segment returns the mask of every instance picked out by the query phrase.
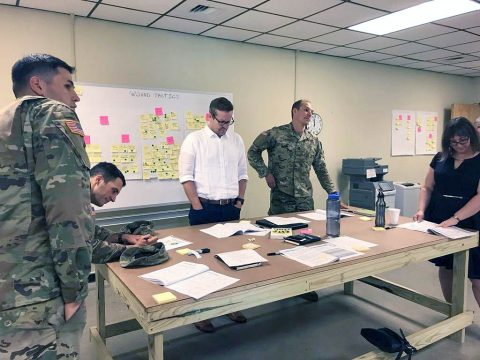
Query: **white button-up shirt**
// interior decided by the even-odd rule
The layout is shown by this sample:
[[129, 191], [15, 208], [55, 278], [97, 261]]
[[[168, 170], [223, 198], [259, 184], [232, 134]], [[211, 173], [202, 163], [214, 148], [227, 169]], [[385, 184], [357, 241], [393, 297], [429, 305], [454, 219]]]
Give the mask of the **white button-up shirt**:
[[189, 181], [195, 182], [197, 192], [197, 196], [212, 200], [229, 199], [236, 198], [239, 193], [239, 186], [238, 182], [243, 179], [248, 180], [246, 159], [244, 143], [240, 135], [230, 130], [222, 137], [218, 137], [207, 125], [204, 129], [190, 133], [183, 142], [180, 152], [179, 159], [179, 179], [181, 183]]

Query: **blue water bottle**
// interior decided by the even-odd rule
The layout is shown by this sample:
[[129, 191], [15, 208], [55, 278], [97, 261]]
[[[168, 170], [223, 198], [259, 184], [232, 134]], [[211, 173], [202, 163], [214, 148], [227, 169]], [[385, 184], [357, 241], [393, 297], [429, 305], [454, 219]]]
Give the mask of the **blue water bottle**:
[[330, 237], [338, 237], [340, 234], [340, 194], [337, 192], [333, 192], [328, 195], [326, 206], [326, 215], [327, 219], [326, 226], [326, 234]]

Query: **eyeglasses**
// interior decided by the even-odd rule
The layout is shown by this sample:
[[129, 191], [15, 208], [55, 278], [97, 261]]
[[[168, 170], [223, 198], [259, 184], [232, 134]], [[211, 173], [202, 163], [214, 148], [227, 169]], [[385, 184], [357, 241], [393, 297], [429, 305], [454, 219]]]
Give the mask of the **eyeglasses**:
[[234, 122], [234, 118], [232, 117], [233, 118], [229, 121], [219, 121], [216, 117], [212, 115], [213, 119], [215, 119], [220, 126], [228, 126], [233, 124]]
[[462, 138], [458, 141], [451, 140], [449, 141], [451, 146], [466, 145], [470, 140], [470, 138], [468, 137], [464, 138]]

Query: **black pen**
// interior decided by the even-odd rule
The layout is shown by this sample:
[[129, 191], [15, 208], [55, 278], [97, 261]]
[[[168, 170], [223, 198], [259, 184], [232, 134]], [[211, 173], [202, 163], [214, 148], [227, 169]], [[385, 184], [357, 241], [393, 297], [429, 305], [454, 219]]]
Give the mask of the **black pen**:
[[266, 256], [270, 256], [281, 255], [283, 254], [279, 252], [271, 252], [266, 254], [268, 255]]

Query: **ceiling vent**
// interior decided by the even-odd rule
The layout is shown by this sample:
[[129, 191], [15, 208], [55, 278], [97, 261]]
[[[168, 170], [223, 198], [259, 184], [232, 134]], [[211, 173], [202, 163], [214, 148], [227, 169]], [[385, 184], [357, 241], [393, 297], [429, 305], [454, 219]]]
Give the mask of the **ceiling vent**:
[[217, 10], [216, 8], [204, 5], [198, 5], [190, 9], [190, 13], [197, 14], [210, 14], [216, 11]]

